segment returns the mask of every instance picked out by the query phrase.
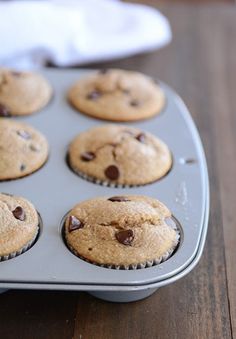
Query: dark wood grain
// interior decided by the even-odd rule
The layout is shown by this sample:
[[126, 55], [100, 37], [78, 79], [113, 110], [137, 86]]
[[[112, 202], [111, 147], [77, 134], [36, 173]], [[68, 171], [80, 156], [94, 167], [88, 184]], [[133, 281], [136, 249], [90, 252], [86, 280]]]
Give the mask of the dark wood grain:
[[[104, 67], [120, 67], [140, 70], [150, 75], [158, 77], [176, 89], [187, 104], [199, 129], [204, 145], [208, 162], [211, 186], [211, 212], [208, 236], [204, 254], [197, 268], [189, 275], [176, 283], [161, 289], [154, 295], [145, 300], [129, 304], [113, 304], [98, 300], [85, 293], [13, 291], [0, 295], [0, 339], [7, 339], [70, 339], [147, 339], [226, 339], [236, 337], [236, 270], [235, 259], [236, 237], [236, 223], [234, 213], [236, 206], [236, 186], [235, 182], [236, 170], [236, 100], [235, 96], [236, 80], [236, 47], [235, 43], [236, 29], [236, 8], [232, 6], [175, 6], [167, 4], [161, 8], [171, 21], [174, 37], [172, 44], [161, 51], [104, 64]], [[156, 2], [149, 0], [150, 4]]]
[[64, 292], [34, 291], [10, 291], [0, 295], [0, 339], [43, 339], [52, 338], [63, 339], [72, 338], [74, 331], [76, 311], [79, 298], [79, 293]]

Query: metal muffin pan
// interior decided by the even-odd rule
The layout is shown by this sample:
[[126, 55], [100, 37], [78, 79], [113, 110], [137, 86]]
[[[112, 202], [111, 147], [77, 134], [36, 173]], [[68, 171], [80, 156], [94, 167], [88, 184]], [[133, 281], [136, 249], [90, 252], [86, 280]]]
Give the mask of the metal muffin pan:
[[[180, 278], [189, 272], [197, 263], [201, 255], [205, 240], [207, 230], [209, 209], [209, 188], [206, 161], [201, 142], [195, 126], [185, 105], [175, 92], [166, 85], [161, 83], [167, 99], [166, 106], [161, 114], [149, 120], [127, 123], [127, 126], [134, 126], [158, 136], [167, 143], [173, 155], [173, 166], [170, 172], [162, 179], [154, 183], [139, 187], [125, 188], [115, 188], [102, 186], [84, 180], [71, 171], [66, 162], [66, 154], [69, 143], [77, 134], [90, 128], [107, 122], [95, 119], [79, 113], [67, 103], [66, 96], [68, 89], [77, 79], [86, 74], [89, 70], [43, 70], [43, 74], [50, 82], [54, 89], [54, 97], [44, 110], [31, 116], [17, 119], [28, 123], [40, 130], [46, 136], [50, 146], [50, 155], [46, 164], [38, 171], [29, 176], [16, 180], [4, 182], [0, 182], [0, 191], [25, 197], [34, 204], [42, 217], [43, 225], [38, 239], [34, 246], [22, 255], [0, 263], [0, 288], [71, 290], [79, 290], [88, 291], [101, 298], [112, 301], [129, 301], [141, 299], [153, 293], [158, 287], [163, 286]], [[97, 196], [111, 196], [124, 194], [142, 194], [157, 198], [168, 206], [181, 225], [182, 231], [180, 246], [173, 256], [161, 264], [148, 268], [133, 270], [118, 270], [103, 268], [86, 262], [78, 258], [68, 250], [63, 241], [62, 233], [63, 217], [76, 203]]]

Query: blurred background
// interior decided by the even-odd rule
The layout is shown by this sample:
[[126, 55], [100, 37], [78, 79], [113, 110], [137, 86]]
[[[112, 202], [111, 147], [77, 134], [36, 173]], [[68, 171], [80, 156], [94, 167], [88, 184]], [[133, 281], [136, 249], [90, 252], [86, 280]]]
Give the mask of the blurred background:
[[[177, 33], [174, 26], [179, 14], [179, 21], [187, 8], [192, 6], [192, 11], [196, 13], [195, 18], [199, 10], [205, 9], [207, 15], [208, 8], [214, 4], [219, 8], [219, 3], [233, 3], [233, 0], [193, 0], [189, 1], [181, 0], [170, 1], [152, 0], [124, 1], [114, 0], [42, 0], [22, 0], [20, 1], [0, 1], [0, 45], [5, 47], [0, 49], [0, 63], [6, 66], [23, 68], [36, 67], [44, 65], [52, 65], [60, 67], [68, 67], [88, 64], [123, 58], [128, 56], [153, 51], [165, 47], [170, 43]], [[175, 18], [170, 17], [175, 10], [176, 12]], [[202, 26], [200, 21], [198, 21], [199, 30]]]
[[115, 0], [77, 0], [25, 1], [8, 1], [0, 2], [0, 44], [5, 47], [0, 51], [0, 64], [15, 67], [35, 67], [49, 64], [64, 67], [120, 58], [135, 54], [160, 48], [168, 44], [171, 40], [171, 30], [168, 19], [156, 9], [142, 4], [133, 4]]

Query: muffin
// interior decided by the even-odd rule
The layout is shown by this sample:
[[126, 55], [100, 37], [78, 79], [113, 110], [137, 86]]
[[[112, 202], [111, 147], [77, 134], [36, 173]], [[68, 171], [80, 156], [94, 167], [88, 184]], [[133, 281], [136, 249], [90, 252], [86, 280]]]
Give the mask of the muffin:
[[34, 206], [27, 200], [21, 197], [5, 194], [1, 193], [0, 196], [0, 261], [9, 259], [14, 257], [24, 252], [31, 247], [35, 240], [37, 236], [39, 229], [39, 221], [38, 214]]
[[165, 96], [163, 91], [160, 86], [149, 77], [143, 74], [138, 72], [115, 69], [109, 69], [95, 72], [77, 81], [70, 89], [68, 93], [68, 100], [76, 109], [86, 114], [99, 119], [114, 121], [134, 121], [149, 118], [159, 113], [163, 109], [165, 102]]
[[70, 144], [68, 154], [68, 161], [71, 168], [77, 173], [88, 180], [110, 185], [132, 186], [144, 185], [157, 180], [164, 176], [170, 170], [172, 163], [172, 159], [171, 154], [166, 144], [153, 135], [136, 128], [126, 126], [110, 125], [106, 125], [93, 128], [78, 135]]
[[120, 269], [120, 268], [131, 269], [150, 267], [168, 259], [173, 252], [177, 245], [179, 240], [179, 232], [168, 208], [156, 199], [144, 196], [130, 195], [123, 195], [125, 196], [100, 197], [85, 201], [78, 204], [70, 211], [65, 221], [64, 231], [66, 243], [73, 253], [91, 263], [106, 267]]
[[39, 74], [31, 72], [20, 72], [7, 69], [3, 68], [0, 68], [0, 116], [22, 116], [31, 114], [43, 108], [49, 101], [52, 95], [52, 89], [50, 85], [46, 79]]
[[48, 157], [48, 144], [46, 138], [42, 134], [32, 127], [27, 124], [16, 121], [3, 118], [0, 118], [0, 180], [16, 179], [32, 173], [40, 168], [46, 161]]

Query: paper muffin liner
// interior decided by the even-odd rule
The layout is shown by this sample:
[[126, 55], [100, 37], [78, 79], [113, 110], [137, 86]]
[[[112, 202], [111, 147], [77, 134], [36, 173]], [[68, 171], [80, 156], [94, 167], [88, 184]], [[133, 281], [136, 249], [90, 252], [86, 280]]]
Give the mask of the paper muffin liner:
[[83, 172], [78, 169], [73, 168], [70, 163], [68, 155], [67, 154], [66, 159], [67, 164], [72, 171], [76, 174], [83, 179], [87, 180], [86, 181], [94, 183], [105, 187], [118, 188], [130, 188], [144, 186], [151, 184], [164, 178], [171, 170], [173, 165], [173, 160], [170, 168], [164, 175], [157, 179], [143, 184], [121, 184], [114, 182], [116, 181], [111, 181], [99, 179], [95, 177], [89, 175]]
[[152, 260], [148, 260], [148, 261], [136, 264], [124, 265], [103, 264], [99, 264], [99, 263], [92, 261], [80, 255], [73, 247], [68, 244], [65, 237], [64, 238], [65, 242], [67, 246], [73, 254], [75, 254], [78, 258], [82, 259], [82, 260], [94, 265], [105, 268], [119, 270], [131, 270], [142, 269], [152, 267], [157, 265], [168, 260], [171, 256], [178, 248], [178, 247], [180, 240], [180, 232], [177, 227], [176, 232], [176, 239], [175, 243], [172, 248], [167, 251], [161, 256]]
[[103, 179], [98, 179], [94, 177], [88, 175], [81, 171], [76, 169], [76, 170], [74, 169], [70, 166], [71, 169], [82, 178], [90, 182], [107, 187], [116, 188], [127, 188], [134, 187], [143, 186], [143, 184], [130, 185], [126, 184], [120, 184], [115, 182], [102, 180]]
[[39, 227], [38, 225], [38, 229], [36, 233], [30, 242], [29, 242], [23, 247], [19, 250], [15, 252], [13, 252], [9, 254], [4, 256], [0, 256], [0, 262], [3, 261], [5, 261], [13, 258], [18, 256], [22, 254], [31, 248], [34, 244], [35, 243], [39, 233], [40, 228]]

